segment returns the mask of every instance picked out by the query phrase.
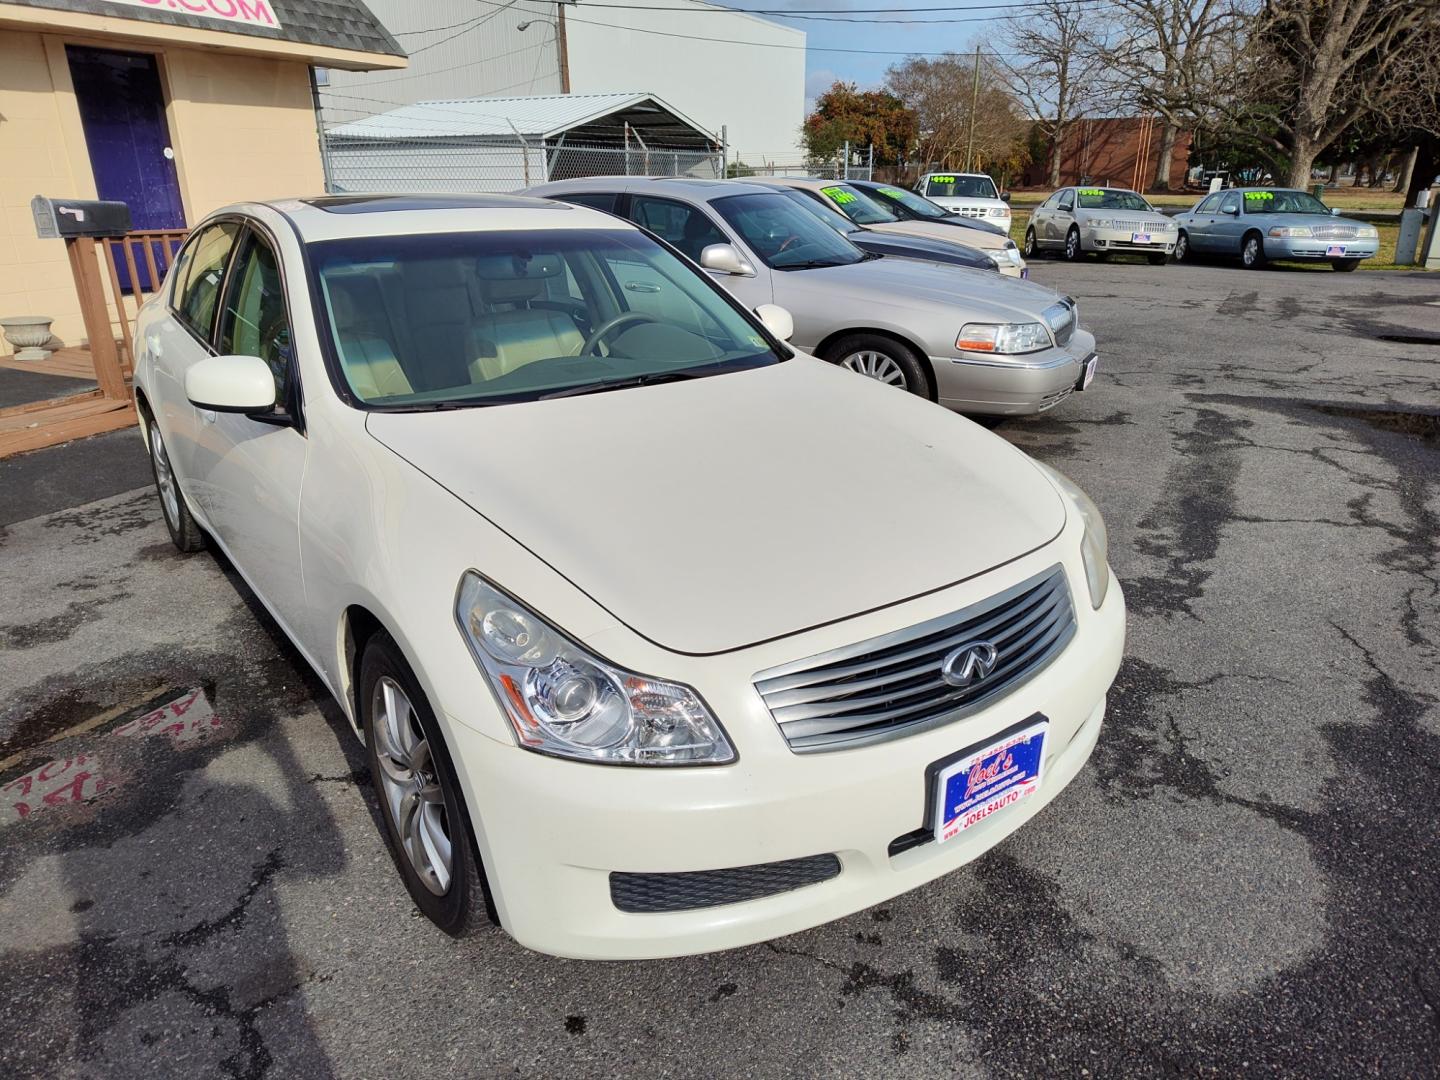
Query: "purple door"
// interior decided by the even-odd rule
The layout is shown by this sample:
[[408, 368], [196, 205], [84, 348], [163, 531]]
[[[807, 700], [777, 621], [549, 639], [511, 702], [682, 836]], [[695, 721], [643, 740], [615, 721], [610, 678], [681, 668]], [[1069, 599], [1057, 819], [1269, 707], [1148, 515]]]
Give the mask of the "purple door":
[[[66, 46], [66, 51], [99, 199], [124, 201], [129, 207], [134, 229], [177, 229], [186, 224], [164, 111], [164, 101], [154, 56], [72, 46]], [[154, 288], [144, 265], [139, 267], [142, 289]], [[129, 288], [127, 268], [123, 263], [117, 267], [123, 288]]]

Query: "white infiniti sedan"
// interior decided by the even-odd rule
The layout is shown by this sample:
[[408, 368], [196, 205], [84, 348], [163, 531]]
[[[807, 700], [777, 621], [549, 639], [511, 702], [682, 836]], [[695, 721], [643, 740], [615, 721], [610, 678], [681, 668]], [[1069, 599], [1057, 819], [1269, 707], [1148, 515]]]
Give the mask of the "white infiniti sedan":
[[393, 859], [418, 908], [456, 937], [496, 922], [527, 947], [576, 958], [660, 957], [729, 948], [812, 927], [913, 889], [973, 859], [1034, 816], [1072, 780], [1093, 749], [1124, 642], [1124, 599], [1107, 566], [1101, 515], [1076, 487], [970, 421], [787, 348], [783, 310], [747, 311], [689, 262], [638, 228], [590, 208], [519, 198], [440, 199], [354, 196], [231, 206], [197, 226], [162, 289], [138, 314], [136, 393], [167, 527], [180, 550], [222, 548], [329, 688], [366, 744]]

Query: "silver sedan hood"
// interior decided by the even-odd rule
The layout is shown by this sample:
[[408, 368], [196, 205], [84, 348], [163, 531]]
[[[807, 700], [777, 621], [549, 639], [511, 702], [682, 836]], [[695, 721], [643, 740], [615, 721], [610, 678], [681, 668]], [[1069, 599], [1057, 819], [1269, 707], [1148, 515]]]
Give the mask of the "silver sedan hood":
[[[883, 258], [840, 266], [775, 273], [776, 303], [786, 304], [785, 288], [792, 280], [823, 291], [833, 305], [853, 311], [865, 311], [878, 305], [893, 308], [931, 308], [937, 303], [964, 313], [964, 318], [977, 321], [1038, 321], [1043, 311], [1062, 298], [1055, 291], [1032, 282], [987, 271], [895, 258]], [[960, 328], [957, 322], [951, 335]]]
[[1065, 507], [1049, 482], [1025, 455], [991, 433], [928, 402], [801, 355], [773, 367], [571, 398], [437, 413], [371, 413], [366, 426], [374, 437], [504, 530], [633, 630], [665, 648], [688, 654], [718, 653], [769, 640], [929, 593], [1003, 565], [1051, 541], [1065, 525]]

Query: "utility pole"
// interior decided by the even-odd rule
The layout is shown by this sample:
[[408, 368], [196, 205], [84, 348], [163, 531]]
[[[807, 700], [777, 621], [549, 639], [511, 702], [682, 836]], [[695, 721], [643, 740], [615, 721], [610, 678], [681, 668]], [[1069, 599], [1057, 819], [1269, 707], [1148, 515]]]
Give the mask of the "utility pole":
[[978, 92], [979, 88], [981, 48], [977, 45], [975, 53], [970, 123], [965, 156], [964, 171], [968, 172], [972, 170], [971, 166], [978, 105]]
[[565, 10], [567, 0], [560, 0], [557, 4], [557, 40], [561, 94], [567, 94], [571, 93], [568, 57], [568, 47], [566, 31], [566, 19]]

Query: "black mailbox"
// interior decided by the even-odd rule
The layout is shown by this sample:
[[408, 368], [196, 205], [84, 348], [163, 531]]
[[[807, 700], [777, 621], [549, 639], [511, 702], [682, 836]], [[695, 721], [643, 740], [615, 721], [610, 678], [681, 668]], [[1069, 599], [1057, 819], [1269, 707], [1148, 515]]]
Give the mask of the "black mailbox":
[[125, 202], [63, 199], [52, 199], [37, 195], [32, 199], [31, 206], [39, 238], [90, 237], [113, 237], [125, 235], [131, 228], [131, 218], [128, 206]]

